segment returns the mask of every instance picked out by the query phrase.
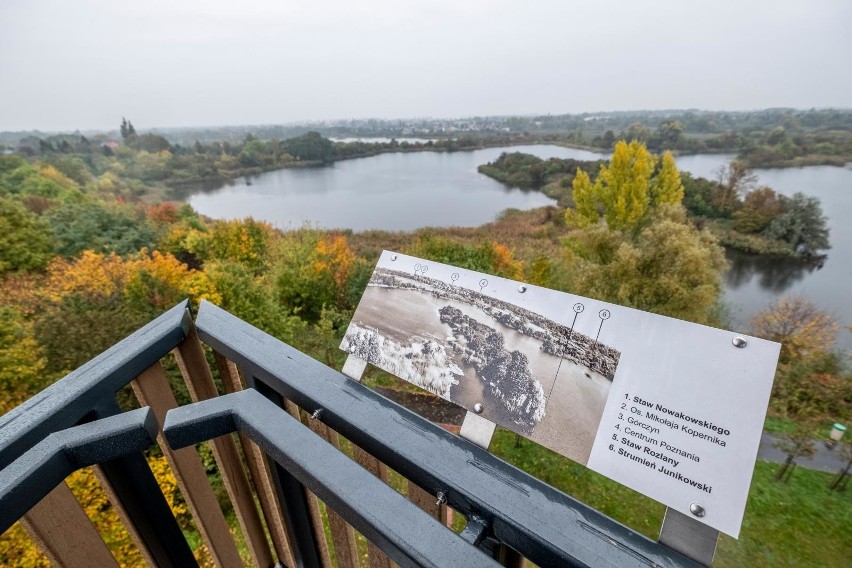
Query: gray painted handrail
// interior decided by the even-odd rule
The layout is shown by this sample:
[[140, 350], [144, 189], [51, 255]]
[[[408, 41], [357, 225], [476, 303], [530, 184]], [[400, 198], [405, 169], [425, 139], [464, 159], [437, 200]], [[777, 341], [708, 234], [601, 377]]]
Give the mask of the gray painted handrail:
[[101, 406], [112, 403], [116, 392], [165, 355], [185, 338], [191, 322], [187, 313], [188, 302], [184, 301], [174, 307], [14, 409], [0, 417], [0, 471], [51, 433], [76, 425]]
[[249, 389], [240, 392], [170, 410], [164, 423], [164, 434], [171, 447], [180, 448], [239, 430], [247, 435], [272, 458], [401, 566], [438, 568], [452, 565], [471, 567], [498, 567], [498, 563], [465, 541], [420, 508], [315, 434], [257, 391]]
[[448, 505], [468, 518], [475, 517], [488, 520], [490, 536], [508, 545], [540, 566], [584, 566], [639, 567], [700, 566], [696, 562], [662, 544], [655, 542], [503, 461], [472, 443], [452, 434], [210, 303], [202, 302], [196, 321], [200, 338], [223, 355], [243, 367], [249, 382], [278, 393], [311, 413], [321, 409], [320, 420], [433, 495], [440, 491], [445, 495]]
[[158, 427], [154, 414], [148, 406], [56, 432], [49, 435], [0, 472], [0, 534], [7, 529], [71, 473], [86, 466], [102, 463], [149, 447], [156, 439]]

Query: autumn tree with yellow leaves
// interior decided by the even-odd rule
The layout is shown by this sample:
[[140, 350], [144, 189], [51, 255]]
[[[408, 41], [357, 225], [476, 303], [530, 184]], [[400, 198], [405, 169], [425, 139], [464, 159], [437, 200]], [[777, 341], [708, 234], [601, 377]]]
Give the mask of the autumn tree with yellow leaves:
[[616, 144], [609, 165], [602, 165], [594, 183], [583, 169], [578, 170], [573, 182], [573, 196], [576, 209], [569, 209], [566, 216], [569, 223], [583, 227], [598, 223], [602, 215], [611, 230], [636, 230], [652, 211], [663, 205], [679, 205], [683, 198], [683, 186], [672, 154], [666, 151], [660, 160], [639, 141], [628, 142], [621, 141]]
[[657, 313], [703, 323], [713, 323], [713, 311], [722, 287], [721, 273], [727, 266], [722, 249], [708, 232], [696, 229], [689, 221], [682, 206], [683, 186], [673, 156], [667, 151], [661, 159], [650, 153], [643, 143], [619, 141], [616, 145], [610, 164], [602, 165], [594, 183], [581, 169], [573, 181], [574, 208], [566, 210], [566, 220], [573, 229], [565, 241], [572, 278], [567, 287], [573, 292]]
[[812, 356], [818, 353], [829, 352], [840, 329], [838, 321], [802, 296], [783, 296], [757, 313], [750, 322], [754, 334], [769, 340], [778, 342], [782, 345], [780, 359], [782, 363], [792, 363]]
[[[806, 299], [798, 296], [784, 296], [762, 309], [751, 321], [752, 332], [758, 336], [781, 343], [781, 354], [773, 388], [770, 406], [774, 413], [801, 423], [817, 423], [821, 421], [847, 422], [852, 411], [852, 378], [844, 364], [843, 355], [833, 352], [834, 342], [840, 327], [836, 319]], [[806, 433], [811, 436], [812, 430]]]

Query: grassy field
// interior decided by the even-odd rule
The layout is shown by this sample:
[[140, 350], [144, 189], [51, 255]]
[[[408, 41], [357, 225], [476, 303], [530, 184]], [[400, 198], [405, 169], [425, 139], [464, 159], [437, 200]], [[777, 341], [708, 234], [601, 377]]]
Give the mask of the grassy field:
[[[767, 415], [764, 425], [764, 431], [773, 434], [783, 434], [793, 432], [796, 426], [795, 422], [789, 419], [771, 415]], [[813, 425], [812, 437], [816, 440], [823, 440], [827, 439], [835, 421], [829, 420], [823, 420]]]
[[[830, 492], [827, 487], [832, 475], [798, 468], [787, 485], [776, 482], [772, 477], [778, 465], [760, 461], [756, 465], [740, 540], [722, 535], [713, 567], [844, 566], [852, 565], [852, 492]], [[656, 541], [664, 512], [662, 505], [527, 440], [517, 447], [515, 434], [498, 429], [490, 449], [496, 455]]]

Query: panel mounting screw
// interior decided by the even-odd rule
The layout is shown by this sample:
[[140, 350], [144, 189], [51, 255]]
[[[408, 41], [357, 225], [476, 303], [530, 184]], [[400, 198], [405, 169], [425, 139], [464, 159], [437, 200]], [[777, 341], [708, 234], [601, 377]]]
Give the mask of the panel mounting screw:
[[747, 345], [747, 340], [741, 336], [737, 336], [732, 339], [732, 343], [735, 347], [740, 348], [745, 348]]
[[473, 407], [473, 411], [477, 414], [481, 414], [484, 408], [482, 404], [480, 403], [475, 403]]
[[705, 510], [703, 506], [696, 502], [691, 503], [689, 508], [691, 513], [695, 516], [700, 518], [705, 516]]
[[448, 501], [447, 500], [445, 493], [442, 491], [438, 491], [436, 495], [437, 499], [435, 504], [439, 506], [444, 504]]
[[394, 253], [391, 257], [391, 261], [396, 261], [398, 258], [399, 257], [395, 254]]
[[322, 413], [322, 409], [321, 408], [314, 411], [311, 416], [311, 419], [316, 420], [320, 419]]
[[527, 291], [527, 286], [522, 284], [520, 286], [519, 284], [518, 291], [519, 293], [523, 293]]

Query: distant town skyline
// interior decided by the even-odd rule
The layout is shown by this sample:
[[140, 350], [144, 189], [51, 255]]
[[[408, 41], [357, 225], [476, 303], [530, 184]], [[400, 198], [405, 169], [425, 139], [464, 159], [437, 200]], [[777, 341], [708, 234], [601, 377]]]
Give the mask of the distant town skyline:
[[31, 2], [7, 0], [0, 4], [0, 131], [114, 130], [124, 115], [140, 129], [278, 124], [344, 119], [452, 118], [665, 109], [746, 110], [780, 107], [805, 108], [852, 108], [852, 33], [852, 3], [845, 0], [792, 1], [728, 0], [698, 5], [668, 0], [650, 0], [640, 3], [468, 1], [426, 0], [401, 3], [384, 0], [301, 2], [195, 0], [177, 3], [157, 0], [136, 5], [99, 0]]
[[[797, 112], [836, 110], [850, 113], [852, 108], [838, 107], [810, 108], [775, 107], [747, 109], [638, 109], [583, 111], [568, 113], [551, 112], [520, 114], [453, 116], [443, 117], [415, 116], [391, 118], [377, 117], [337, 118], [298, 120], [276, 123], [177, 125], [169, 126], [149, 125], [137, 127], [131, 116], [130, 121], [138, 132], [179, 133], [183, 132], [251, 129], [307, 127], [315, 127], [319, 130], [357, 126], [375, 122], [402, 129], [402, 136], [421, 138], [431, 135], [445, 135], [456, 133], [490, 131], [512, 119], [519, 118], [528, 119], [550, 117], [573, 116], [577, 117], [586, 116], [583, 120], [591, 120], [621, 114], [628, 115], [659, 114], [662, 121], [664, 116], [678, 117], [688, 113], [728, 113], [732, 114], [760, 112], [787, 109]], [[112, 133], [118, 136], [120, 121], [128, 117], [121, 116], [118, 124], [99, 128], [48, 129], [32, 128], [12, 130], [0, 129], [4, 133], [12, 132], [23, 133], [34, 132], [46, 134], [66, 134], [78, 132], [84, 134], [105, 134]], [[462, 123], [467, 128], [457, 128]]]

